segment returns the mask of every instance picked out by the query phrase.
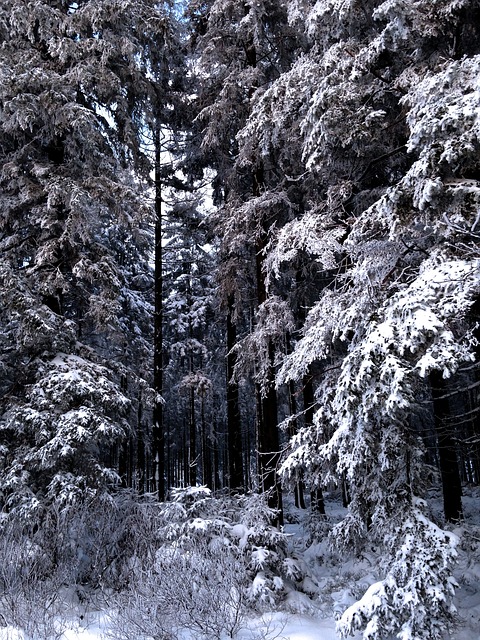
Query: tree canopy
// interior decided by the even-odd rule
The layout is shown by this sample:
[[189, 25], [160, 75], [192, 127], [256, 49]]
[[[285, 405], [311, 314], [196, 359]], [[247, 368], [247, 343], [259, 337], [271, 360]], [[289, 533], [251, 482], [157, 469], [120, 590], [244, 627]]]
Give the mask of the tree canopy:
[[[373, 545], [384, 560], [376, 581], [342, 614], [337, 627], [343, 637], [361, 630], [366, 640], [440, 638], [444, 621], [451, 619], [456, 538], [450, 528], [462, 518], [462, 483], [480, 483], [479, 361], [480, 258], [478, 250], [480, 210], [480, 6], [478, 0], [197, 0], [179, 3], [138, 0], [2, 0], [0, 17], [0, 507], [3, 514], [40, 526], [50, 508], [125, 489], [164, 498], [174, 488], [199, 485], [240, 494], [265, 493], [272, 525], [283, 524], [283, 493], [294, 486], [298, 505], [309, 490], [312, 504], [329, 513], [321, 491], [341, 491], [345, 512], [329, 534], [333, 547], [362, 553]], [[431, 515], [431, 487], [440, 487], [445, 507], [442, 522]]]

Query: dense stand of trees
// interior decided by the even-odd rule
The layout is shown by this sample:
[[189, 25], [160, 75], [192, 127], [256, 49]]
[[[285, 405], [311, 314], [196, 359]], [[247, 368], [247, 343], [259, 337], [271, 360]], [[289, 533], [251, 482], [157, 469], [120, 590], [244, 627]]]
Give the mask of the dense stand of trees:
[[[445, 521], [462, 519], [462, 484], [480, 482], [479, 328], [480, 282], [479, 232], [480, 188], [480, 6], [477, 0], [206, 0], [181, 3], [128, 0], [3, 0], [0, 12], [0, 506], [3, 512], [39, 525], [50, 507], [123, 487], [166, 499], [172, 487], [203, 484], [214, 490], [265, 492], [279, 524], [283, 522], [282, 490], [291, 487], [301, 508], [308, 494], [313, 510], [328, 512], [322, 489], [342, 487], [346, 516], [335, 528], [336, 545], [360, 549], [373, 542], [385, 548], [385, 580], [378, 584], [379, 604], [374, 612], [361, 600], [343, 615], [339, 628], [346, 634], [375, 623], [392, 632], [414, 627], [403, 591], [428, 592], [454, 557], [452, 537], [441, 538], [428, 518], [428, 489], [438, 484], [443, 489]], [[437, 634], [436, 617], [448, 614], [448, 598], [435, 602], [416, 626]], [[413, 588], [409, 578], [431, 554], [443, 561], [442, 569], [430, 568]], [[404, 550], [412, 526], [422, 528], [416, 550]]]

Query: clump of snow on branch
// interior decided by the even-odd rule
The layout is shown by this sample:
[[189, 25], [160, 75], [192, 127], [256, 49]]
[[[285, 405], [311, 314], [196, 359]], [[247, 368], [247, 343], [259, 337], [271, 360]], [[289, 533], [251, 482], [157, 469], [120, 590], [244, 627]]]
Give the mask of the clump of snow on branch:
[[344, 611], [337, 624], [337, 629], [342, 639], [362, 629], [364, 640], [381, 640], [390, 634], [402, 640], [431, 640], [444, 638], [445, 620], [451, 620], [455, 610], [452, 600], [457, 583], [452, 576], [452, 568], [457, 556], [456, 547], [459, 539], [453, 534], [440, 529], [424, 515], [426, 503], [415, 498], [413, 506], [403, 517], [402, 523], [397, 533], [388, 537], [386, 543], [391, 544], [396, 551], [383, 580], [373, 583], [359, 600]]

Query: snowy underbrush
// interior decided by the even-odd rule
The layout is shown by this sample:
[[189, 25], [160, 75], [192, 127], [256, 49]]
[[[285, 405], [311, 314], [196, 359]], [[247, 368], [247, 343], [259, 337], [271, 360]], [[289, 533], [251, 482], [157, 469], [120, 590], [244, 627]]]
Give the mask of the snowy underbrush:
[[189, 631], [194, 638], [233, 638], [248, 628], [251, 637], [268, 637], [250, 630], [252, 617], [281, 607], [288, 595], [295, 592], [303, 579], [302, 564], [288, 552], [288, 535], [270, 525], [275, 514], [268, 508], [264, 497], [258, 495], [213, 497], [207, 488], [196, 487], [172, 491], [171, 501], [161, 504], [151, 499], [126, 492], [113, 496], [88, 495], [68, 503], [53, 504], [34, 521], [26, 517], [5, 516], [0, 523], [0, 627], [21, 630], [25, 637], [34, 640], [59, 639], [75, 617], [79, 619], [93, 609], [108, 611], [111, 618], [107, 637], [121, 640], [174, 639]]
[[124, 588], [128, 582], [132, 557], [152, 559], [156, 533], [155, 524], [150, 517], [155, 503], [125, 492], [117, 496], [89, 494], [65, 504], [53, 503], [40, 514], [26, 513], [4, 514], [0, 520], [0, 626], [21, 629], [28, 638], [35, 640], [50, 640], [62, 637], [63, 630], [70, 620], [73, 606], [79, 618], [99, 599], [103, 602], [105, 594]]
[[213, 498], [207, 488], [186, 488], [172, 491], [172, 500], [160, 508], [158, 535], [160, 543], [156, 550], [154, 563], [133, 566], [129, 588], [119, 594], [116, 601], [113, 639], [122, 640], [133, 638], [177, 638], [186, 629], [194, 632], [196, 638], [235, 638], [241, 630], [249, 628], [248, 620], [256, 613], [277, 608], [303, 579], [301, 562], [288, 555], [288, 536], [271, 525], [273, 513], [266, 504], [264, 497], [256, 495]]
[[[430, 518], [430, 508], [422, 499], [399, 511], [398, 527], [373, 537], [370, 529], [362, 544], [348, 545], [345, 537], [352, 511], [342, 508], [339, 495], [327, 495], [328, 516], [312, 515], [287, 505], [285, 532], [271, 526], [272, 513], [261, 495], [213, 497], [206, 488], [175, 489], [169, 502], [160, 504], [146, 497], [125, 493], [112, 497], [98, 497], [51, 509], [38, 526], [28, 527], [24, 521], [0, 521], [0, 638], [32, 640], [70, 640], [74, 638], [108, 640], [250, 640], [290, 638], [287, 631], [307, 620], [308, 628], [322, 631], [293, 637], [333, 640], [336, 619], [337, 634], [367, 640], [477, 640], [480, 621], [480, 490], [472, 489], [464, 496], [465, 521], [446, 529]], [[102, 611], [102, 631], [89, 636], [86, 625], [93, 611]], [[276, 623], [285, 613], [285, 629]]]

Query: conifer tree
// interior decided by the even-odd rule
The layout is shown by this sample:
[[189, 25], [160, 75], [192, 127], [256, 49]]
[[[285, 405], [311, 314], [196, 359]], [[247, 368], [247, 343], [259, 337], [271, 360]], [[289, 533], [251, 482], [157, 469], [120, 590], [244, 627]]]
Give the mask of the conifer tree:
[[150, 163], [142, 150], [142, 135], [158, 96], [151, 80], [159, 65], [154, 50], [163, 51], [172, 34], [166, 12], [158, 3], [123, 0], [39, 1], [5, 0], [0, 8], [1, 49], [0, 60], [0, 151], [2, 163], [1, 184], [0, 257], [3, 373], [0, 426], [2, 445], [2, 508], [40, 511], [49, 500], [67, 500], [88, 490], [115, 485], [119, 471], [130, 469], [130, 482], [134, 482], [135, 462], [128, 464], [116, 445], [132, 435], [131, 457], [134, 452], [140, 409], [148, 407], [149, 385], [146, 369], [150, 356], [152, 272], [149, 265], [151, 206], [145, 185]]
[[[478, 51], [473, 44], [475, 3], [428, 2], [350, 2], [320, 1], [315, 3], [289, 2], [289, 19], [305, 28], [306, 53], [260, 97], [241, 136], [267, 157], [288, 140], [299, 139], [306, 173], [315, 176], [317, 186], [301, 216], [280, 228], [267, 261], [275, 278], [304, 251], [334, 276], [308, 312], [301, 338], [281, 368], [278, 383], [300, 380], [314, 363], [324, 370], [317, 388], [317, 410], [312, 426], [305, 426], [292, 441], [293, 451], [283, 466], [284, 475], [294, 477], [300, 469], [321, 481], [348, 482], [349, 503], [347, 518], [333, 530], [336, 543], [359, 548], [365, 539], [387, 541], [385, 578], [373, 586], [361, 601], [346, 611], [338, 626], [344, 636], [362, 627], [366, 638], [382, 638], [394, 633], [406, 638], [439, 637], [442, 616], [449, 618], [452, 591], [449, 571], [455, 557], [455, 538], [440, 533], [428, 519], [428, 506], [423, 500], [422, 444], [413, 419], [419, 394], [428, 395], [430, 382], [434, 382], [432, 411], [439, 422], [438, 443], [445, 455], [441, 466], [451, 480], [445, 506], [447, 519], [456, 519], [461, 512], [459, 477], [449, 418], [448, 390], [442, 382], [455, 377], [461, 366], [476, 359], [472, 324], [467, 322], [479, 294], [478, 263], [474, 239], [478, 202], [478, 93], [473, 89], [478, 69]], [[411, 529], [422, 524], [417, 549], [405, 546]], [[429, 604], [424, 595], [435, 583], [443, 596]], [[415, 609], [398, 605], [402, 598], [417, 603]], [[424, 567], [416, 587], [409, 578]]]
[[[274, 1], [259, 2], [218, 0], [206, 6], [198, 45], [201, 63], [208, 74], [199, 97], [204, 106], [196, 120], [204, 127], [202, 146], [209, 153], [216, 171], [214, 186], [222, 204], [218, 214], [217, 232], [222, 238], [220, 276], [229, 322], [236, 321], [238, 328], [242, 327], [242, 316], [246, 307], [242, 300], [249, 300], [254, 292], [259, 313], [257, 322], [261, 322], [262, 309], [267, 300], [263, 262], [263, 252], [268, 241], [269, 216], [273, 218], [278, 198], [264, 197], [268, 187], [264, 166], [254, 158], [241, 156], [241, 162], [235, 161], [239, 148], [236, 136], [245, 123], [257, 93], [262, 91], [291, 62], [294, 39], [281, 3]], [[264, 344], [239, 339], [239, 345], [233, 349], [229, 343], [229, 371], [246, 372], [245, 363], [257, 371], [257, 431], [260, 487], [271, 493], [272, 506], [281, 509], [281, 492], [275, 475], [279, 446], [276, 390], [274, 386], [274, 344], [266, 345], [268, 355], [264, 356]], [[229, 375], [231, 462], [231, 478], [239, 477], [240, 459], [236, 459], [234, 431], [238, 426], [235, 420], [235, 381]], [[237, 360], [241, 350], [243, 363]], [[268, 368], [268, 380], [262, 377]], [[198, 8], [198, 3], [190, 6]]]

